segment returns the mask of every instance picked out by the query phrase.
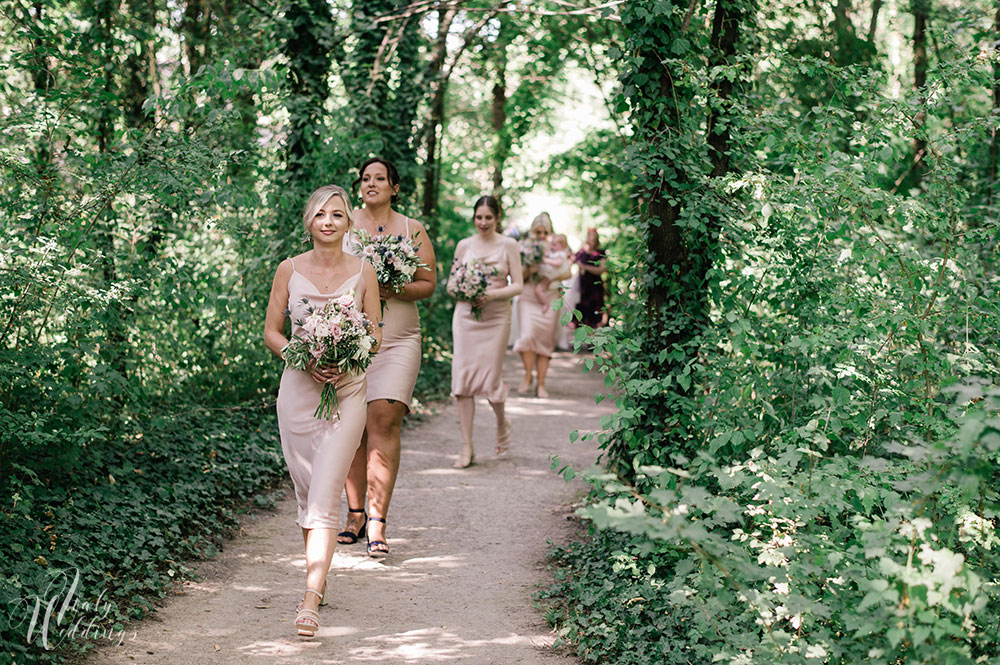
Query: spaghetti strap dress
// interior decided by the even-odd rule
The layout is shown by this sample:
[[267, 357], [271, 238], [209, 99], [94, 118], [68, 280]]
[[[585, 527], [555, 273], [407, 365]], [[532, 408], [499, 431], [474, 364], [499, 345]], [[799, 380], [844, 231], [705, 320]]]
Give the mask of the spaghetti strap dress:
[[[305, 371], [286, 368], [282, 374], [277, 402], [277, 414], [283, 455], [293, 482], [298, 511], [296, 523], [303, 528], [338, 528], [341, 492], [365, 426], [367, 411], [365, 374], [343, 374], [335, 385], [339, 402], [339, 416], [331, 420], [314, 418], [323, 385], [317, 382]], [[296, 271], [292, 262], [293, 271], [288, 284], [289, 297], [288, 308], [292, 322], [292, 335], [301, 334], [301, 327], [294, 322], [305, 320], [310, 307], [319, 308], [338, 296], [353, 290], [356, 302], [363, 302], [365, 286], [361, 271], [349, 278], [332, 293], [323, 293], [304, 275]]]
[[[416, 303], [391, 297], [385, 304], [383, 311], [382, 343], [367, 372], [368, 389], [367, 398], [368, 403], [380, 399], [402, 402], [409, 411], [415, 385], [421, 362], [421, 334], [419, 313]], [[344, 250], [355, 255], [361, 252], [353, 230], [345, 235]], [[406, 221], [406, 236], [410, 237], [409, 217]]]
[[[481, 318], [477, 320], [472, 312], [470, 303], [462, 301], [456, 303], [452, 324], [453, 334], [452, 395], [484, 397], [493, 402], [505, 402], [509, 388], [502, 380], [502, 367], [511, 324], [511, 299], [489, 301], [484, 307]], [[496, 268], [496, 273], [491, 279], [491, 287], [506, 286], [509, 270], [506, 243], [517, 243], [512, 239], [505, 237], [505, 241], [485, 256], [473, 256], [470, 250], [463, 258], [468, 264], [477, 259]]]
[[[553, 310], [551, 306], [544, 306], [539, 299], [533, 284], [529, 284], [518, 297], [517, 306], [517, 315], [520, 328], [518, 337], [512, 348], [516, 352], [531, 352], [542, 356], [551, 357], [554, 353], [559, 326], [560, 310]], [[554, 281], [549, 287], [551, 299], [550, 303], [558, 297], [559, 281]]]

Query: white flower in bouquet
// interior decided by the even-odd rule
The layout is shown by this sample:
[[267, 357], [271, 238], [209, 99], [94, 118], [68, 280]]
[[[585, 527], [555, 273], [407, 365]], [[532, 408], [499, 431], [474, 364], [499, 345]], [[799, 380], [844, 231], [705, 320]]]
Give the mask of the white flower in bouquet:
[[541, 263], [544, 257], [545, 251], [545, 243], [540, 240], [528, 237], [518, 241], [522, 264], [525, 267], [535, 266]]
[[447, 286], [448, 291], [458, 300], [472, 303], [472, 313], [477, 320], [481, 320], [482, 308], [475, 303], [486, 293], [490, 278], [496, 275], [496, 268], [488, 265], [479, 260], [475, 260], [465, 263], [455, 262], [452, 267]]
[[426, 267], [417, 254], [420, 243], [415, 243], [408, 237], [401, 235], [387, 235], [373, 236], [363, 230], [359, 230], [355, 233], [360, 256], [371, 264], [375, 270], [378, 283], [395, 292], [400, 292], [412, 279], [417, 268]]
[[[306, 319], [295, 323], [302, 328], [301, 335], [294, 335], [281, 354], [288, 368], [311, 372], [316, 366], [335, 365], [341, 373], [357, 374], [367, 369], [371, 361], [375, 340], [369, 333], [372, 324], [359, 308], [352, 291], [332, 300], [319, 309], [309, 307]], [[339, 412], [339, 402], [334, 384], [324, 384], [319, 405], [314, 413], [314, 417], [332, 420]], [[304, 297], [303, 302], [309, 303]]]

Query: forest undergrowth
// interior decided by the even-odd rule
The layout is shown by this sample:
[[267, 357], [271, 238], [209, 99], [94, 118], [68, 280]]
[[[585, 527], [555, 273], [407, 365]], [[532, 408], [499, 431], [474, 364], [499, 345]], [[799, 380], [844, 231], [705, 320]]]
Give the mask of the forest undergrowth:
[[[583, 510], [590, 538], [554, 552], [556, 583], [544, 594], [559, 637], [589, 663], [708, 663], [988, 663], [1000, 659], [998, 304], [1000, 111], [1000, 16], [987, 0], [805, 3], [752, 0], [602, 2], [572, 10], [564, 3], [279, 0], [118, 4], [102, 1], [5, 4], [0, 41], [0, 211], [0, 568], [0, 663], [73, 662], [91, 640], [110, 640], [190, 571], [183, 562], [212, 554], [243, 509], [269, 505], [283, 469], [271, 407], [281, 368], [259, 338], [270, 280], [280, 259], [300, 252], [300, 206], [317, 185], [352, 182], [356, 165], [376, 152], [397, 162], [402, 176], [400, 211], [425, 222], [444, 272], [459, 239], [471, 233], [468, 205], [487, 190], [512, 210], [536, 187], [565, 197], [599, 228], [608, 248], [612, 327], [579, 333], [618, 408], [598, 435], [601, 467], [560, 471], [585, 475], [593, 490]], [[448, 395], [451, 308], [442, 290], [420, 304], [425, 354], [416, 393], [424, 402]], [[558, 139], [552, 110], [571, 93], [569, 64], [594, 84], [605, 124], [581, 129], [579, 142], [544, 160], [535, 153], [538, 136]]]
[[970, 14], [951, 13], [953, 34], [936, 33], [940, 51], [912, 95], [896, 96], [874, 48], [866, 62], [838, 62], [835, 43], [823, 58], [781, 45], [755, 2], [719, 2], [714, 26], [738, 24], [737, 39], [725, 42], [723, 30], [691, 36], [689, 47], [663, 57], [655, 45], [683, 28], [681, 9], [646, 6], [622, 10], [625, 45], [620, 103], [631, 111], [637, 134], [624, 166], [637, 183], [631, 234], [624, 234], [612, 270], [635, 275], [630, 296], [616, 301], [618, 326], [593, 332], [594, 370], [603, 373], [618, 408], [596, 435], [603, 452], [601, 468], [560, 470], [569, 477], [582, 472], [593, 490], [579, 514], [588, 521], [590, 538], [553, 550], [556, 582], [543, 594], [562, 643], [571, 645], [585, 662], [626, 664], [751, 663], [992, 663], [1000, 659], [1000, 493], [1000, 395], [997, 334], [1000, 318], [995, 182], [988, 168], [997, 115], [990, 96], [996, 55], [978, 48]]

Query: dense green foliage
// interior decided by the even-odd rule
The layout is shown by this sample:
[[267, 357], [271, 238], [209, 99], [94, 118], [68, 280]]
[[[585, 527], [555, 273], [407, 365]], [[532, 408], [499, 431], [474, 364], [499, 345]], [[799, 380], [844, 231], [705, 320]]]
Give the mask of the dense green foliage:
[[[515, 17], [499, 47], [499, 6], [468, 1], [445, 12], [435, 3], [318, 1], [314, 0], [62, 2], [11, 2], [0, 7], [0, 168], [0, 227], [0, 550], [2, 557], [0, 662], [58, 661], [149, 608], [149, 598], [165, 594], [169, 580], [188, 573], [178, 561], [210, 554], [241, 507], [267, 501], [284, 472], [272, 412], [281, 367], [262, 344], [263, 316], [273, 270], [281, 259], [304, 250], [299, 215], [310, 190], [331, 182], [349, 186], [361, 161], [376, 153], [397, 161], [403, 182], [398, 210], [419, 219], [428, 124], [441, 128], [431, 175], [434, 217], [421, 220], [431, 229], [440, 267], [447, 270], [456, 242], [471, 232], [469, 204], [492, 184], [482, 173], [498, 146], [508, 153], [507, 166], [523, 173], [516, 143], [545, 118], [548, 97], [572, 37], [586, 23], [581, 18]], [[421, 304], [425, 354], [416, 393], [423, 402], [447, 397], [449, 389], [451, 300], [442, 292]], [[49, 651], [38, 626], [28, 635], [33, 600], [57, 588], [79, 571], [75, 600], [91, 605], [49, 627]], [[487, 67], [504, 55], [512, 92], [502, 108], [510, 121], [493, 128], [495, 101], [480, 93], [497, 87]], [[432, 84], [449, 77], [455, 82], [431, 116]], [[67, 632], [78, 617], [96, 628]], [[545, 59], [526, 58], [527, 49], [544, 49]], [[444, 13], [451, 17], [444, 34], [435, 34]], [[432, 47], [439, 43], [441, 61], [435, 70]]]
[[[882, 60], [840, 62], [813, 56], [825, 18], [734, 1], [744, 37], [732, 65], [720, 64], [708, 34], [695, 29], [712, 21], [695, 17], [684, 34], [684, 7], [661, 2], [635, 2], [622, 9], [625, 63], [621, 101], [635, 113], [658, 107], [661, 113], [636, 126], [629, 164], [637, 181], [637, 235], [620, 268], [644, 275], [634, 283], [638, 304], [618, 328], [597, 333], [597, 365], [614, 388], [619, 410], [599, 436], [609, 472], [591, 472], [592, 502], [581, 511], [598, 531], [591, 541], [556, 553], [563, 570], [548, 595], [562, 598], [551, 615], [587, 662], [658, 663], [991, 663], [1000, 656], [996, 618], [1000, 605], [998, 538], [1000, 434], [997, 331], [1000, 320], [995, 245], [998, 229], [992, 203], [995, 183], [985, 170], [997, 117], [991, 96], [994, 54], [984, 48], [985, 13], [940, 6], [931, 21], [950, 28], [933, 34], [939, 45], [923, 86], [910, 93], [896, 90]], [[733, 132], [728, 171], [714, 171], [707, 117], [720, 105]], [[740, 94], [726, 100], [713, 83], [721, 76], [740, 82]], [[681, 238], [681, 251], [671, 256], [657, 241], [667, 228]], [[694, 294], [676, 293], [676, 283], [702, 287]], [[739, 64], [746, 57], [761, 64], [749, 74]], [[665, 274], [663, 256], [676, 257]]]
[[268, 491], [285, 473], [273, 417], [257, 409], [224, 411], [206, 410], [121, 424], [120, 436], [129, 443], [128, 452], [98, 463], [84, 458], [82, 464], [57, 479], [18, 468], [10, 485], [10, 504], [4, 515], [4, 544], [0, 561], [5, 576], [0, 599], [8, 609], [0, 624], [5, 650], [3, 663], [60, 662], [80, 650], [82, 641], [115, 642], [123, 638], [126, 624], [151, 610], [150, 598], [166, 596], [172, 584], [190, 574], [185, 561], [214, 555], [225, 537], [237, 526], [238, 506], [269, 506], [274, 500]]
[[[630, 663], [972, 663], [1000, 659], [997, 464], [1000, 460], [998, 409], [997, 182], [1000, 69], [997, 25], [985, 0], [899, 3], [635, 0], [578, 13], [563, 2], [361, 3], [317, 0], [13, 3], [0, 7], [0, 159], [5, 181], [0, 193], [0, 551], [2, 555], [0, 658], [63, 661], [88, 635], [49, 631], [60, 650], [26, 639], [28, 600], [61, 589], [79, 571], [77, 596], [105, 632], [142, 613], [185, 568], [175, 561], [211, 554], [241, 506], [266, 503], [283, 470], [271, 411], [280, 367], [259, 340], [273, 266], [302, 248], [298, 213], [310, 190], [323, 183], [350, 184], [355, 166], [375, 152], [397, 159], [404, 185], [398, 209], [425, 221], [444, 272], [459, 239], [469, 234], [469, 205], [482, 191], [496, 191], [510, 211], [543, 183], [609, 224], [615, 326], [577, 336], [597, 349], [590, 365], [605, 375], [618, 410], [599, 434], [604, 469], [590, 473], [589, 539], [560, 551], [551, 618], [585, 660]], [[550, 131], [570, 70], [590, 76], [609, 97], [612, 124], [592, 128], [545, 164], [525, 146]], [[425, 358], [416, 393], [422, 401], [448, 395], [451, 306], [441, 290], [421, 305]], [[517, 211], [506, 223], [523, 223], [538, 211]]]

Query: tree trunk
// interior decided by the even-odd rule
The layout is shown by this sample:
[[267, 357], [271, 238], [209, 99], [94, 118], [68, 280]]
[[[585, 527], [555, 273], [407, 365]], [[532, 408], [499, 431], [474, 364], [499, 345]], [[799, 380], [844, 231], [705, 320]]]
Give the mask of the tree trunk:
[[182, 43], [187, 75], [195, 75], [210, 55], [211, 23], [212, 14], [211, 7], [211, 0], [187, 0], [181, 22], [181, 31], [184, 38]]
[[[991, 206], [995, 196], [998, 159], [1000, 152], [1000, 139], [998, 135], [997, 120], [995, 119], [991, 128], [991, 139], [988, 168], [988, 179], [989, 192], [988, 199]], [[1000, 62], [994, 62], [993, 69], [993, 105], [994, 119], [1000, 112]], [[995, 50], [1000, 51], [1000, 0], [998, 0], [994, 22], [994, 30]]]
[[[425, 66], [420, 57], [422, 34], [418, 20], [399, 11], [409, 5], [405, 0], [370, 0], [366, 3], [353, 3], [351, 33], [355, 40], [347, 65], [343, 69], [343, 80], [351, 101], [355, 124], [354, 132], [364, 152], [362, 158], [373, 152], [394, 162], [399, 169], [401, 185], [400, 196], [415, 197], [416, 181], [416, 145], [413, 140], [416, 112], [425, 98]], [[388, 20], [378, 21], [395, 14], [401, 14]]]
[[[637, 347], [627, 352], [626, 362], [633, 364], [642, 374], [663, 379], [674, 376], [685, 363], [685, 356], [697, 351], [683, 341], [693, 336], [688, 312], [697, 295], [690, 290], [691, 269], [686, 242], [679, 221], [690, 187], [687, 171], [698, 159], [691, 153], [693, 122], [689, 119], [694, 90], [674, 83], [687, 80], [677, 59], [665, 57], [671, 43], [683, 33], [683, 17], [675, 13], [654, 12], [656, 0], [639, 0], [622, 5], [621, 16], [627, 56], [621, 80], [629, 102], [635, 159], [636, 193], [640, 202], [641, 218], [636, 228], [645, 242], [645, 255], [632, 261], [643, 273], [631, 276], [642, 286], [638, 302], [619, 333], [637, 341]], [[634, 480], [636, 465], [664, 463], [674, 453], [684, 450], [693, 402], [687, 390], [672, 382], [669, 390], [657, 391], [657, 395], [632, 395], [637, 415], [629, 425], [629, 432], [616, 433], [608, 445], [609, 467], [628, 481]]]
[[[732, 122], [730, 108], [734, 87], [733, 81], [729, 76], [719, 75], [712, 81], [711, 88], [715, 94], [710, 104], [707, 125], [707, 139], [712, 178], [723, 178], [730, 170], [730, 143]], [[736, 65], [736, 47], [740, 37], [740, 25], [744, 17], [736, 0], [718, 0], [715, 9], [710, 45], [709, 69]], [[706, 220], [706, 230], [699, 254], [698, 282], [703, 285], [716, 253], [721, 224], [717, 217], [709, 216]], [[700, 321], [707, 317], [707, 307], [695, 317]]]
[[505, 34], [501, 23], [495, 45], [495, 76], [492, 89], [491, 124], [494, 135], [494, 146], [492, 158], [492, 194], [498, 201], [502, 200], [504, 190], [503, 185], [503, 170], [510, 151], [510, 140], [507, 132], [506, 123], [507, 83], [506, 76], [507, 60]]
[[[100, 47], [103, 53], [102, 59], [107, 64], [103, 69], [103, 80], [102, 85], [104, 97], [99, 107], [97, 137], [99, 154], [107, 160], [114, 137], [114, 118], [113, 114], [115, 94], [114, 77], [114, 38], [112, 17], [115, 9], [112, 5], [112, 0], [98, 0], [96, 8]], [[102, 271], [105, 285], [111, 285], [116, 279], [112, 228], [114, 224], [114, 214], [110, 200], [105, 207], [104, 223], [95, 225], [97, 243], [102, 255]], [[114, 195], [108, 191], [107, 196]]]
[[[33, 22], [37, 27], [37, 37], [33, 39], [32, 47], [33, 51], [31, 76], [34, 89], [40, 98], [47, 102], [49, 91], [54, 82], [50, 64], [50, 58], [45, 53], [45, 26], [44, 3], [40, 0], [36, 0], [33, 6], [33, 16], [25, 9], [25, 22]], [[38, 236], [49, 216], [49, 200], [55, 178], [52, 172], [52, 160], [50, 140], [47, 136], [40, 136], [32, 156], [35, 171], [38, 175], [40, 183], [46, 194], [43, 198], [34, 227], [34, 235]]]
[[333, 30], [333, 22], [328, 3], [324, 0], [294, 0], [285, 14], [289, 24], [296, 27], [289, 34], [283, 49], [289, 63], [288, 83], [290, 88], [286, 103], [289, 114], [289, 130], [286, 146], [287, 168], [291, 184], [307, 188], [316, 183], [325, 180], [324, 174], [313, 173], [309, 168], [309, 157], [316, 148], [316, 139], [323, 121], [323, 108], [329, 93], [327, 78], [330, 65], [329, 48], [329, 36]]
[[[728, 76], [719, 76], [711, 83], [711, 89], [716, 93], [716, 99], [710, 108], [708, 122], [708, 135], [709, 155], [712, 166], [711, 175], [716, 178], [724, 176], [729, 170], [730, 157], [729, 153], [730, 131], [730, 122], [722, 122], [728, 110], [727, 105], [733, 93], [733, 82]], [[736, 45], [739, 39], [739, 30], [742, 17], [733, 0], [719, 0], [716, 5], [710, 42], [711, 50], [709, 63], [710, 68], [735, 64]]]
[[496, 77], [492, 90], [492, 127], [496, 142], [493, 154], [492, 184], [493, 188], [493, 196], [500, 200], [504, 193], [503, 180], [503, 171], [510, 149], [509, 140], [506, 134], [506, 71], [505, 62], [501, 61], [497, 67]]
[[417, 110], [426, 97], [425, 65], [421, 59], [421, 43], [423, 36], [419, 21], [411, 17], [404, 20], [397, 33], [397, 41], [392, 59], [396, 82], [391, 91], [391, 114], [386, 113], [391, 125], [382, 129], [387, 138], [385, 150], [387, 157], [398, 165], [400, 174], [400, 194], [417, 202], [416, 188], [418, 171], [416, 167], [418, 139], [416, 132]]
[[879, 14], [884, 0], [873, 0], [872, 5], [872, 12], [867, 35], [867, 41], [871, 43], [874, 42], [876, 33]]
[[[854, 34], [854, 29], [850, 17], [850, 13], [853, 8], [851, 0], [837, 0], [834, 9], [834, 26], [839, 38], [840, 34]], [[719, 14], [717, 10], [716, 16]]]
[[[95, 4], [97, 48], [105, 65], [102, 71], [102, 80], [103, 95], [98, 116], [97, 138], [99, 155], [106, 165], [112, 160], [118, 92], [115, 85], [115, 40], [113, 19], [117, 8], [112, 0], [98, 0]], [[95, 245], [100, 251], [103, 286], [108, 289], [119, 279], [114, 238], [116, 219], [113, 188], [101, 193], [107, 198], [101, 216], [94, 225], [94, 235]], [[126, 355], [126, 339], [122, 303], [117, 299], [110, 299], [105, 314], [105, 338], [100, 347], [100, 354], [104, 363], [122, 377], [127, 376]], [[112, 394], [112, 400], [119, 405], [123, 400], [121, 394]]]
[[928, 57], [926, 43], [927, 39], [926, 30], [929, 14], [930, 0], [912, 0], [912, 11], [914, 18], [913, 49], [914, 57], [914, 90], [917, 96], [918, 104], [918, 109], [914, 119], [913, 161], [910, 184], [911, 187], [919, 186], [924, 170], [922, 165], [926, 150], [926, 140], [924, 136], [926, 116], [926, 98], [924, 89], [928, 64]]
[[[716, 251], [721, 220], [716, 206], [697, 175], [705, 162], [693, 146], [702, 129], [691, 109], [702, 91], [682, 69], [697, 61], [691, 54], [682, 62], [664, 57], [670, 43], [683, 33], [683, 17], [655, 12], [655, 0], [627, 3], [620, 12], [629, 56], [621, 80], [631, 111], [637, 195], [646, 202], [639, 228], [646, 240], [643, 274], [633, 276], [642, 286], [641, 314], [636, 311], [619, 334], [638, 340], [638, 349], [628, 352], [628, 359], [646, 375], [666, 379], [656, 396], [634, 395], [638, 415], [629, 426], [629, 434], [615, 435], [607, 450], [614, 469], [630, 480], [637, 464], [662, 464], [677, 453], [690, 457], [697, 449], [694, 427], [698, 402], [685, 369], [698, 355], [698, 340], [707, 319], [708, 292], [705, 281]], [[723, 178], [731, 168], [731, 99], [735, 89], [726, 72], [712, 72], [716, 67], [735, 67], [741, 20], [754, 12], [748, 0], [719, 0], [715, 5], [708, 66], [713, 80], [707, 113], [706, 147], [713, 179]], [[698, 221], [705, 221], [705, 230], [698, 231]]]
[[138, 52], [130, 51], [126, 57], [125, 66], [126, 78], [123, 98], [125, 123], [130, 128], [138, 128], [151, 124], [141, 109], [145, 101], [151, 94], [159, 93], [158, 76], [155, 57], [157, 24], [155, 0], [128, 0], [128, 14], [132, 26], [131, 33], [140, 46]]
[[422, 208], [423, 221], [431, 238], [436, 237], [436, 219], [438, 196], [437, 148], [439, 128], [443, 125], [445, 107], [444, 103], [447, 84], [444, 74], [444, 65], [447, 54], [447, 41], [451, 26], [457, 13], [457, 5], [451, 4], [444, 11], [439, 11], [437, 35], [426, 79], [430, 84], [432, 93], [424, 131], [425, 145], [424, 182]]
[[[687, 176], [683, 169], [673, 169], [668, 175], [663, 169], [660, 173], [660, 183], [653, 191], [648, 203], [649, 230], [647, 238], [647, 246], [650, 256], [651, 266], [661, 281], [679, 277], [685, 270], [686, 250], [677, 221], [680, 215], [682, 198], [679, 191], [687, 183]], [[658, 321], [661, 315], [673, 296], [670, 289], [655, 286], [648, 292], [647, 311], [651, 321]], [[665, 100], [677, 100], [672, 72], [664, 65], [658, 78], [659, 98]], [[665, 136], [678, 131], [678, 127], [670, 127], [668, 122], [678, 116], [680, 110], [675, 103], [675, 107], [660, 115], [654, 126], [656, 135]], [[676, 335], [666, 342], [676, 341]]]

